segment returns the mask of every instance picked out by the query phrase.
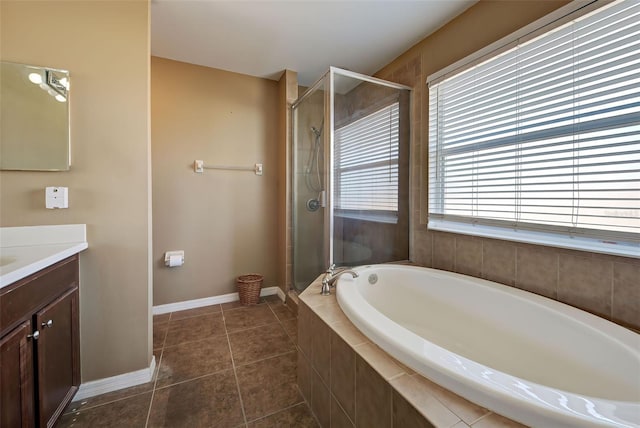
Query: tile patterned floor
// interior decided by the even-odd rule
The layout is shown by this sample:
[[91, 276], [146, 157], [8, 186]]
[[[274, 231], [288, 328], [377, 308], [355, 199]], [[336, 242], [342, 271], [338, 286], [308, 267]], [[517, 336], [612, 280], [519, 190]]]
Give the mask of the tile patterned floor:
[[248, 428], [283, 427], [317, 427], [318, 425], [301, 394], [296, 383], [297, 357], [295, 346], [297, 339], [297, 320], [293, 312], [275, 296], [270, 296], [257, 306], [243, 307], [237, 302], [154, 316], [153, 340], [154, 352], [158, 364], [153, 380], [146, 384], [71, 403], [56, 427], [116, 427], [121, 428], [190, 427], [244, 427]]

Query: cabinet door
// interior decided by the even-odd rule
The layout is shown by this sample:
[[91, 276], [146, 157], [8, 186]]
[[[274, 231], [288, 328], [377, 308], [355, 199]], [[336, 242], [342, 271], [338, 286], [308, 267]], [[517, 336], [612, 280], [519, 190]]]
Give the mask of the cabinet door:
[[79, 385], [79, 340], [78, 317], [78, 288], [76, 287], [63, 295], [37, 313], [35, 318], [40, 334], [37, 344], [36, 363], [38, 375], [38, 404], [40, 427], [52, 427], [55, 421], [73, 397]]
[[33, 370], [33, 347], [29, 336], [32, 332], [31, 321], [26, 321], [0, 339], [0, 427], [4, 428], [25, 427], [35, 427], [34, 415]]

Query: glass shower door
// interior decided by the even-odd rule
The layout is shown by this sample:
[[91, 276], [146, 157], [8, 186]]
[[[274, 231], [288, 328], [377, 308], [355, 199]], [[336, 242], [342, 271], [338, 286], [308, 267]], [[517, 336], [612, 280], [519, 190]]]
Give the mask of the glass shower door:
[[403, 86], [333, 67], [293, 105], [292, 244], [292, 286], [301, 292], [332, 263], [338, 266], [349, 266], [405, 260], [409, 260], [409, 201], [410, 89]]
[[338, 266], [351, 266], [405, 260], [409, 260], [409, 123], [410, 91], [397, 85], [338, 69], [331, 69], [331, 102], [330, 181], [331, 195], [330, 199], [331, 259]]
[[326, 242], [325, 238], [326, 196], [326, 137], [328, 126], [325, 120], [325, 113], [327, 102], [326, 79], [323, 77], [293, 105], [293, 169], [292, 184], [293, 188], [292, 211], [292, 258], [292, 285], [297, 291], [302, 291], [322, 272], [327, 268]]

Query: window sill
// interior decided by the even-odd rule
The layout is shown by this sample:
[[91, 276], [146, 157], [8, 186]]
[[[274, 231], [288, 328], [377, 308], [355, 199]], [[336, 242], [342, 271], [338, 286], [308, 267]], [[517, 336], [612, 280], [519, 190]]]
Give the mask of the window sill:
[[358, 212], [341, 212], [336, 210], [334, 213], [335, 217], [372, 222], [380, 223], [393, 224], [397, 224], [398, 220], [397, 213], [387, 212], [382, 212], [380, 213], [372, 211]]
[[526, 230], [518, 230], [494, 226], [472, 224], [443, 220], [428, 219], [427, 229], [503, 240], [577, 250], [634, 258], [640, 258], [640, 243], [617, 241], [607, 241], [583, 237], [572, 237], [559, 234]]

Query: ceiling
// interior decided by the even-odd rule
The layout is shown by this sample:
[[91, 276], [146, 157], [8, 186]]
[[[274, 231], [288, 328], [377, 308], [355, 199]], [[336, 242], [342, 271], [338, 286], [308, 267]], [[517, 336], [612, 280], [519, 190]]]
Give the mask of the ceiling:
[[275, 1], [151, 0], [151, 55], [264, 78], [278, 79], [285, 68], [298, 72], [299, 85], [309, 86], [331, 66], [335, 66], [370, 75], [377, 71], [422, 39], [474, 4], [477, 0], [387, 0], [311, 1], [303, 0]]

